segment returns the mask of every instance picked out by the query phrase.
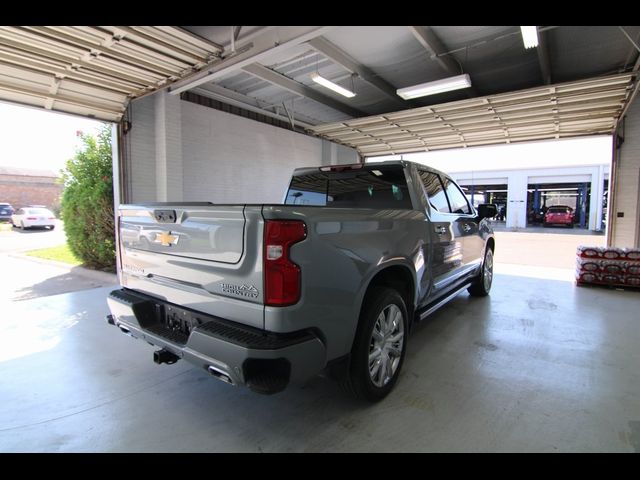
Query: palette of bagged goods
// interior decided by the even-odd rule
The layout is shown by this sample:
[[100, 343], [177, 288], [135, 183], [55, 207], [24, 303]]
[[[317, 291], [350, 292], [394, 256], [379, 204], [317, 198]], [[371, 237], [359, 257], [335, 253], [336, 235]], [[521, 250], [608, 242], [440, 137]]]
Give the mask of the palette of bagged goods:
[[579, 246], [577, 250], [576, 283], [579, 287], [586, 284], [604, 285], [620, 287], [640, 287], [640, 249], [635, 249], [608, 247], [601, 247]]

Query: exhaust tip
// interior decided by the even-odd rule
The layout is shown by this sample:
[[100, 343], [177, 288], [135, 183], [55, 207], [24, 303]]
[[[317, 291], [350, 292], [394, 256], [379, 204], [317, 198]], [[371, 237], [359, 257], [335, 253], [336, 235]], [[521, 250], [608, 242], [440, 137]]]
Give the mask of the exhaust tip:
[[130, 330], [121, 324], [120, 324], [116, 326], [118, 326], [118, 327], [124, 334], [129, 335], [131, 334]]
[[208, 366], [207, 370], [211, 375], [220, 380], [231, 385], [235, 385], [233, 381], [230, 376], [221, 370], [211, 365], [209, 366]]

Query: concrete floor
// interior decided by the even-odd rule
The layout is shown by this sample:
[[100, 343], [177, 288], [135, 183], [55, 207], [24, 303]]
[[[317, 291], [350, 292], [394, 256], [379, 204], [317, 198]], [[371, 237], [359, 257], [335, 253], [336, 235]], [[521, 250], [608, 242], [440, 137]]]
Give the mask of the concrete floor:
[[503, 263], [544, 267], [561, 268], [575, 270], [576, 260], [576, 250], [579, 245], [598, 246], [604, 246], [606, 239], [604, 235], [597, 235], [575, 229], [553, 232], [554, 228], [549, 228], [542, 231], [536, 231], [529, 229], [518, 231], [495, 231], [496, 246], [495, 263]]
[[220, 382], [186, 363], [158, 366], [152, 362], [153, 347], [125, 336], [104, 322], [108, 287], [4, 304], [0, 333], [0, 452], [113, 452], [322, 451], [621, 452], [640, 451], [640, 331], [638, 324], [639, 293], [574, 286], [570, 280], [539, 280], [540, 270], [498, 266], [491, 297], [476, 300], [462, 294], [419, 326], [412, 337], [401, 379], [390, 396], [376, 405], [363, 405], [346, 396], [329, 380], [318, 376], [303, 387], [293, 387], [275, 396], [262, 396]]

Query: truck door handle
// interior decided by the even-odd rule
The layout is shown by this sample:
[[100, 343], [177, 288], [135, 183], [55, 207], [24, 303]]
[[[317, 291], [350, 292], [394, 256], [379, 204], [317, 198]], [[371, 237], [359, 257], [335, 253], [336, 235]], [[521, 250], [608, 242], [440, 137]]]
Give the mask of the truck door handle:
[[439, 235], [441, 235], [446, 233], [446, 228], [443, 226], [436, 226], [435, 228], [435, 232]]

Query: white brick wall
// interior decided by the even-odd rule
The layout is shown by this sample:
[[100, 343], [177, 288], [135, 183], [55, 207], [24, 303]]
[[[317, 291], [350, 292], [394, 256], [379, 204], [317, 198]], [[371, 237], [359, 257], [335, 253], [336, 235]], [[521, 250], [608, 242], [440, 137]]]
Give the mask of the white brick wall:
[[[182, 102], [182, 124], [184, 180], [183, 190], [185, 201], [205, 200], [217, 203], [281, 203], [293, 169], [297, 167], [322, 165], [322, 140], [188, 102]], [[358, 158], [354, 151], [354, 159]]]
[[126, 159], [125, 184], [129, 202], [156, 201], [156, 167], [155, 136], [155, 105], [153, 95], [132, 102], [130, 109], [132, 128], [125, 137], [125, 150], [124, 154]]
[[183, 174], [182, 151], [182, 121], [181, 102], [179, 97], [164, 92], [160, 92], [155, 95], [155, 126], [156, 182], [156, 200], [161, 201], [183, 201]]
[[132, 129], [124, 139], [128, 163], [126, 167], [129, 202], [160, 201], [209, 201], [217, 203], [281, 203], [294, 168], [332, 163], [354, 163], [358, 161], [357, 151], [335, 144], [332, 157], [323, 160], [323, 140], [177, 99], [163, 92], [132, 102]]
[[[638, 208], [640, 197], [640, 100], [636, 99], [627, 112], [624, 131], [625, 140], [619, 152], [615, 207], [615, 211], [611, 212], [615, 226], [611, 245], [618, 247], [640, 247], [639, 240], [637, 235], [640, 212]], [[624, 212], [624, 218], [617, 218], [617, 212]]]

